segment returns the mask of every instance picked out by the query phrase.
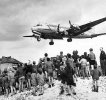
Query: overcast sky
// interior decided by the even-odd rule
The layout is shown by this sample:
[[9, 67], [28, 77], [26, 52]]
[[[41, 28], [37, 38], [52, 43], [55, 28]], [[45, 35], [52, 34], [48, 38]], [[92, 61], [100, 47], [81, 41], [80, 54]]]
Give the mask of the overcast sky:
[[[89, 52], [89, 48], [93, 48], [97, 56], [97, 60], [99, 59], [99, 55], [100, 53], [99, 49], [100, 47], [104, 47], [105, 52], [106, 50], [106, 44], [105, 46], [106, 40], [106, 36], [102, 36], [92, 39], [85, 39], [83, 40], [73, 39], [73, 42], [69, 43], [67, 43], [66, 39], [64, 40], [54, 40], [55, 43], [53, 47], [49, 45], [49, 40], [43, 40], [38, 43], [36, 39], [30, 38], [25, 38], [21, 37], [24, 35], [28, 35], [32, 34], [30, 30], [32, 26], [37, 24], [38, 23], [42, 23], [59, 24], [67, 26], [69, 25], [68, 22], [70, 19], [73, 24], [77, 24], [79, 25], [84, 24], [88, 22], [96, 20], [106, 16], [106, 1], [104, 0], [0, 0], [0, 57], [5, 56], [11, 56], [23, 62], [27, 62], [29, 59], [32, 60], [38, 60], [38, 58], [43, 57], [44, 53], [46, 52], [50, 55], [48, 56], [53, 56], [57, 55], [61, 51], [65, 52], [64, 53], [64, 54], [69, 53], [67, 52], [72, 53], [72, 51], [77, 49], [79, 52], [79, 54], [81, 54], [85, 51]], [[92, 32], [97, 34], [100, 33], [106, 32], [106, 22], [104, 22], [99, 25], [95, 27], [89, 32], [88, 33]]]

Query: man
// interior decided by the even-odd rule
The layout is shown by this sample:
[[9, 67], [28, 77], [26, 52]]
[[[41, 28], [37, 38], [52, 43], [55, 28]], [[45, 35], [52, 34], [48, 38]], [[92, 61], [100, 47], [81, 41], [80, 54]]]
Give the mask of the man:
[[100, 49], [100, 64], [102, 71], [102, 75], [105, 75], [105, 64], [104, 66], [105, 58], [105, 53], [102, 47]]

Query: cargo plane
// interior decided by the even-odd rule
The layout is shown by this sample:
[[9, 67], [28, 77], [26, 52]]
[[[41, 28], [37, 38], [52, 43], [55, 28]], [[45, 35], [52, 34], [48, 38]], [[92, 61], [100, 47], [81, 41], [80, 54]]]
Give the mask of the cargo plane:
[[102, 18], [98, 20], [93, 21], [79, 26], [76, 26], [72, 25], [70, 21], [69, 22], [70, 27], [64, 27], [59, 25], [61, 24], [55, 25], [47, 24], [41, 25], [43, 24], [37, 24], [37, 25], [32, 27], [31, 30], [33, 34], [28, 36], [22, 36], [25, 37], [33, 37], [37, 39], [37, 41], [40, 41], [42, 37], [42, 39], [49, 39], [50, 39], [50, 40], [49, 44], [52, 45], [54, 44], [53, 40], [55, 39], [59, 40], [59, 39], [61, 40], [65, 38], [67, 38], [67, 42], [71, 42], [73, 38], [82, 39], [89, 38], [93, 38], [101, 35], [105, 35], [106, 33], [96, 34], [86, 34], [84, 33], [92, 29], [92, 27], [93, 27], [105, 21], [106, 21], [106, 17], [105, 17], [103, 18]]

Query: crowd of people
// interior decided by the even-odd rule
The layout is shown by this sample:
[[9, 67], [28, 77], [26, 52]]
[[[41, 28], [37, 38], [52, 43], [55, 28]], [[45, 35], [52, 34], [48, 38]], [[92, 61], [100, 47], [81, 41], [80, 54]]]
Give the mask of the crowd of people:
[[[44, 91], [44, 85], [47, 84], [48, 84], [48, 88], [50, 88], [54, 86], [54, 80], [58, 80], [61, 81], [60, 91], [60, 95], [64, 93], [66, 90], [68, 96], [69, 95], [70, 95], [72, 92], [75, 96], [76, 94], [74, 87], [76, 86], [77, 77], [80, 77], [84, 79], [86, 78], [89, 79], [92, 75], [93, 83], [93, 90], [97, 89], [96, 90], [98, 91], [98, 81], [100, 76], [103, 75], [103, 76], [106, 75], [106, 67], [105, 69], [106, 63], [106, 55], [102, 48], [100, 48], [101, 53], [100, 54], [100, 66], [98, 66], [95, 53], [94, 53], [92, 48], [90, 48], [89, 51], [90, 51], [88, 55], [87, 52], [84, 52], [84, 54], [80, 56], [79, 57], [78, 52], [77, 50], [73, 51], [73, 54], [67, 53], [69, 54], [64, 55], [64, 54], [61, 50], [60, 54], [55, 57], [52, 57], [50, 58], [47, 53], [45, 53], [43, 58], [40, 58], [40, 59], [37, 65], [35, 60], [31, 65], [30, 61], [27, 63], [23, 64], [19, 64], [17, 68], [13, 68], [9, 70], [5, 69], [4, 71], [0, 73], [0, 94], [8, 96], [9, 94], [13, 95], [17, 93], [18, 92], [22, 92], [27, 89], [28, 90], [32, 90], [32, 93], [34, 96], [39, 95], [43, 95]], [[102, 71], [98, 70], [101, 68]], [[95, 83], [96, 83], [96, 87], [95, 88]]]

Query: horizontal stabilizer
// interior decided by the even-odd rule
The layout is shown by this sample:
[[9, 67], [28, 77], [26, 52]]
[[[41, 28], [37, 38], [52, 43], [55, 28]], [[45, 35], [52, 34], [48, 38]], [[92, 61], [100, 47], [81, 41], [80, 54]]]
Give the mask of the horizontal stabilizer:
[[30, 36], [22, 36], [25, 37], [35, 37], [32, 35], [28, 35]]

